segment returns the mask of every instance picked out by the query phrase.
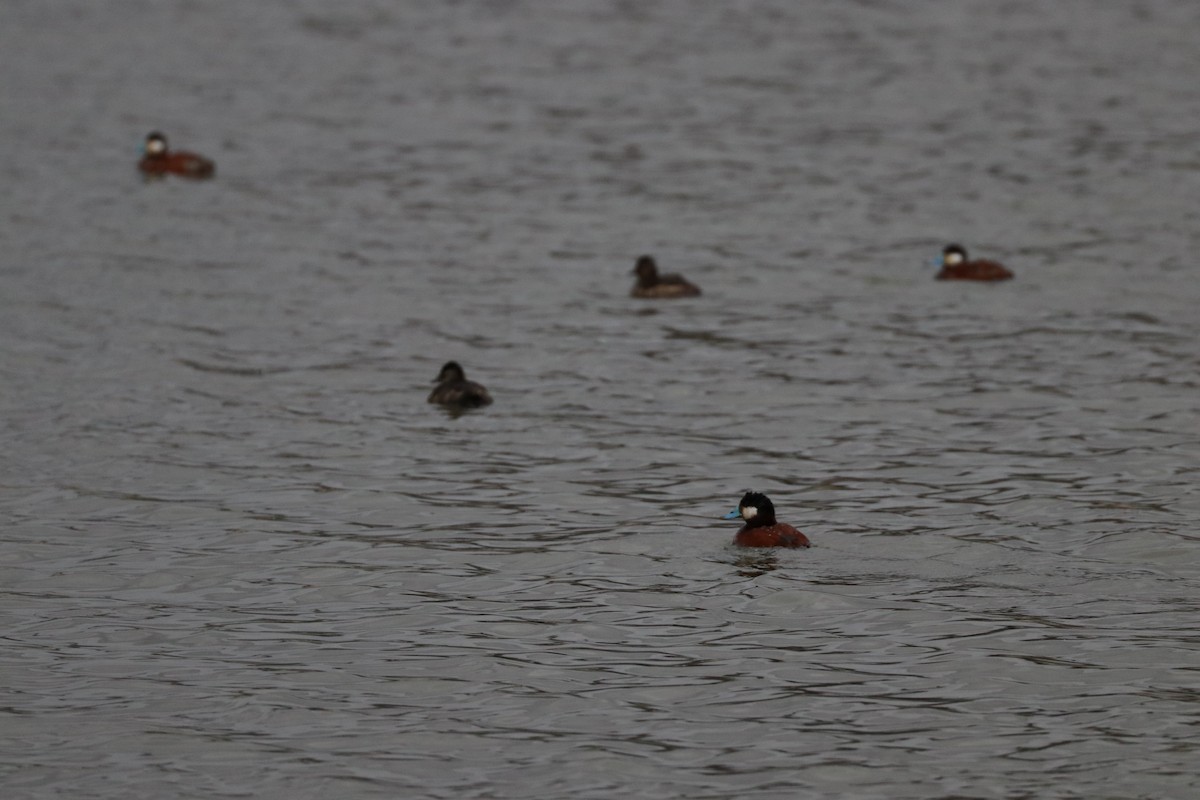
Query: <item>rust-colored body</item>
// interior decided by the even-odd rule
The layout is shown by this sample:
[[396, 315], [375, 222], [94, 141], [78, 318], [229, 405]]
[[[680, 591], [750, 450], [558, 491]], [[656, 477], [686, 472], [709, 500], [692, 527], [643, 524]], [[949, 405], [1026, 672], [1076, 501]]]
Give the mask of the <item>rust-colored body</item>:
[[145, 174], [158, 176], [172, 174], [182, 177], [198, 179], [211, 178], [215, 172], [215, 167], [213, 161], [193, 153], [182, 151], [176, 151], [157, 154], [147, 154], [139, 161], [138, 169]]
[[807, 548], [812, 545], [807, 537], [799, 530], [785, 523], [776, 523], [769, 526], [750, 527], [748, 524], [738, 531], [734, 541], [735, 545], [742, 547], [774, 547]]
[[960, 280], [993, 281], [1005, 280], [1013, 278], [1013, 272], [998, 262], [987, 260], [978, 259], [953, 265], [943, 265], [941, 270], [936, 277], [940, 280]]

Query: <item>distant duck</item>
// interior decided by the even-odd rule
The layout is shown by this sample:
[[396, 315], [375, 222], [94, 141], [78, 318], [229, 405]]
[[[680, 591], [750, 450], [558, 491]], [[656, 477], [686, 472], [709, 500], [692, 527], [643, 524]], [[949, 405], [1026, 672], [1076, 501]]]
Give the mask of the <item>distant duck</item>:
[[216, 169], [213, 161], [197, 154], [184, 151], [171, 151], [168, 147], [167, 139], [161, 132], [155, 131], [147, 135], [143, 145], [143, 156], [137, 165], [140, 171], [149, 176], [163, 176], [167, 174], [173, 174], [181, 177], [197, 179], [212, 178]]
[[701, 289], [678, 274], [670, 274], [660, 275], [654, 258], [646, 255], [639, 257], [633, 271], [639, 278], [631, 291], [631, 296], [637, 298], [672, 298], [693, 297], [701, 294]]
[[969, 260], [965, 248], [956, 244], [950, 244], [944, 248], [940, 264], [941, 269], [936, 278], [940, 280], [958, 280], [997, 281], [1011, 279], [1014, 275], [1009, 269], [997, 262], [983, 259]]
[[460, 409], [479, 408], [490, 404], [492, 399], [489, 393], [482, 385], [466, 379], [463, 368], [456, 361], [450, 361], [443, 366], [436, 379], [437, 385], [428, 397], [428, 402]]
[[761, 548], [774, 547], [807, 548], [812, 545], [804, 534], [790, 525], [776, 521], [774, 505], [765, 495], [757, 492], [747, 492], [737, 506], [722, 518], [733, 519], [740, 517], [744, 520], [744, 526], [737, 532], [734, 542], [736, 546]]

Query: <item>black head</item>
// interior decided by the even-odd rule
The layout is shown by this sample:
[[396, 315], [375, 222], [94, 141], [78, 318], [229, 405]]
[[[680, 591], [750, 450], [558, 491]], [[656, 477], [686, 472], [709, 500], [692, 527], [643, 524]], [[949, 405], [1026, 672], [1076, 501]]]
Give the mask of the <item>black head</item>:
[[960, 245], [952, 243], [943, 248], [943, 264], [948, 265], [952, 265], [968, 261], [967, 251]]
[[165, 135], [158, 131], [152, 131], [146, 136], [143, 146], [144, 153], [148, 155], [157, 155], [165, 153], [168, 148], [167, 140]]
[[648, 255], [644, 255], [638, 258], [633, 272], [643, 281], [653, 282], [657, 278], [658, 270], [656, 262], [654, 258]]
[[773, 525], [775, 521], [775, 510], [771, 501], [765, 494], [749, 491], [742, 497], [738, 507], [742, 517], [748, 525], [759, 524]]
[[435, 381], [437, 383], [442, 383], [450, 381], [461, 381], [465, 380], [465, 374], [463, 369], [456, 361], [448, 361], [441, 369]]

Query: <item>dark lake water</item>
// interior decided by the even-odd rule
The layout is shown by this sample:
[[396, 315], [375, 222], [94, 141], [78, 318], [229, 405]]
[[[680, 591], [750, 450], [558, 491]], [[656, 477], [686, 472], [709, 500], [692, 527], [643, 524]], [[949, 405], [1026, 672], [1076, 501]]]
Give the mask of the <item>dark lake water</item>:
[[[0, 504], [0, 787], [5, 798], [1193, 798], [1200, 789], [1200, 281], [1200, 6], [1191, 0], [893, 2], [389, 2], [369, 0], [233, 3], [16, 0], [0, 12]], [[736, 551], [724, 513], [753, 487], [815, 542], [804, 552]], [[154, 128], [218, 162], [213, 182], [141, 181], [134, 169], [142, 137]], [[935, 283], [929, 261], [948, 240], [1010, 265], [1017, 279], [1000, 285]], [[491, 408], [454, 417], [424, 402], [441, 364], [452, 358], [494, 394]], [[670, 303], [629, 299], [634, 259], [644, 252], [704, 287], [703, 297]]]

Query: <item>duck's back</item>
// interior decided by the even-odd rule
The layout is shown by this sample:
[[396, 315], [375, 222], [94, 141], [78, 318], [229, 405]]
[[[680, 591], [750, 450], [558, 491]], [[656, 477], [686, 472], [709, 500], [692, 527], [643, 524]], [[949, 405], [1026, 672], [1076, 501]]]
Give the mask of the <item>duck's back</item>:
[[750, 527], [746, 526], [739, 530], [735, 539], [735, 545], [743, 547], [772, 547], [809, 548], [811, 544], [807, 537], [797, 529], [787, 523], [776, 523], [770, 526]]
[[700, 296], [701, 292], [700, 288], [688, 281], [680, 275], [674, 274], [658, 275], [655, 283], [649, 286], [635, 285], [630, 296], [644, 298], [671, 298]]
[[472, 381], [463, 380], [443, 383], [434, 388], [429, 397], [427, 402], [464, 408], [476, 408], [488, 405], [493, 401], [487, 390], [481, 385]]
[[956, 264], [943, 266], [937, 277], [940, 280], [961, 280], [994, 281], [1005, 280], [1013, 278], [1013, 273], [1008, 268], [997, 262], [983, 259], [979, 259]]
[[215, 165], [213, 161], [202, 156], [184, 151], [180, 151], [157, 155], [148, 155], [142, 158], [138, 165], [140, 170], [144, 173], [155, 175], [175, 174], [182, 177], [197, 178], [211, 178], [215, 172]]

